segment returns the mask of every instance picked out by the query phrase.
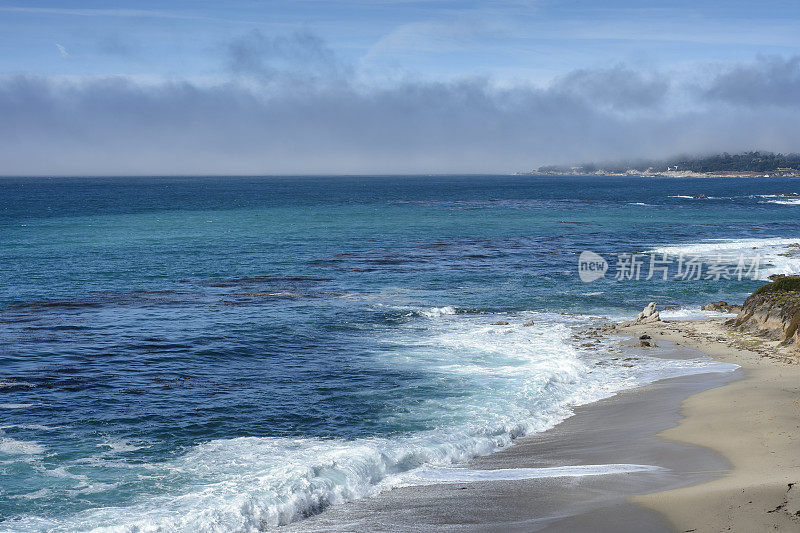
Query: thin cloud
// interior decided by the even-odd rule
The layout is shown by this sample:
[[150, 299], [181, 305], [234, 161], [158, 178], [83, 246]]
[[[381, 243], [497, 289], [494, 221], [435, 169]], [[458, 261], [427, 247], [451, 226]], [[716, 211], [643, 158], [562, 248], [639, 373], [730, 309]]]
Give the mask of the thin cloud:
[[57, 48], [61, 56], [65, 58], [69, 58], [71, 56], [70, 55], [64, 46], [58, 43], [54, 43]]
[[95, 9], [63, 8], [42, 8], [7, 6], [0, 7], [0, 12], [42, 15], [59, 15], [89, 17], [137, 17], [156, 18], [179, 19], [202, 19], [207, 18], [191, 15], [158, 10], [126, 9]]
[[251, 77], [263, 81], [275, 81], [279, 79], [313, 79], [319, 82], [327, 80], [337, 80], [350, 75], [350, 69], [338, 60], [334, 53], [325, 42], [313, 33], [298, 31], [288, 35], [268, 36], [258, 30], [253, 30], [229, 43], [225, 48], [225, 62], [227, 68], [233, 75]]

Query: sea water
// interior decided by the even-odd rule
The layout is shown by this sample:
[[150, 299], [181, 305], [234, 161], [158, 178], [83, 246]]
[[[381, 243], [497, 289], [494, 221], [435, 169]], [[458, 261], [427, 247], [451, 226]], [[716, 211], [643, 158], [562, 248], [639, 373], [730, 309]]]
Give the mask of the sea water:
[[[574, 334], [609, 319], [630, 318], [651, 300], [670, 307], [673, 318], [701, 317], [698, 305], [717, 300], [740, 301], [771, 273], [798, 271], [793, 244], [800, 240], [800, 204], [784, 193], [800, 191], [798, 178], [690, 179], [533, 176], [408, 176], [396, 177], [0, 178], [0, 530], [250, 531], [293, 522], [337, 504], [402, 485], [459, 480], [469, 475], [449, 468], [512, 444], [516, 437], [548, 429], [570, 415], [572, 408], [657, 379], [730, 368], [701, 358], [676, 361], [640, 355], [626, 361], [612, 342], [587, 343]], [[688, 254], [710, 258], [721, 253], [762, 257], [756, 279], [648, 279], [616, 278], [613, 263], [603, 278], [586, 284], [578, 277], [578, 255], [587, 249], [607, 259], [626, 253]], [[585, 471], [511, 472], [502, 475], [589, 475], [649, 468], [645, 465], [606, 465]]]

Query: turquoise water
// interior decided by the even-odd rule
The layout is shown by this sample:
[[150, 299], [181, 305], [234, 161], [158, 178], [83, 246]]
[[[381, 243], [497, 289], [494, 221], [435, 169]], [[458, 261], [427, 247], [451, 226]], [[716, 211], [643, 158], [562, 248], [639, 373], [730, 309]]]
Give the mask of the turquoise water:
[[[673, 316], [697, 315], [695, 306], [713, 300], [740, 300], [763, 280], [614, 280], [614, 254], [653, 251], [708, 256], [731, 253], [764, 257], [758, 276], [799, 270], [786, 245], [800, 239], [797, 199], [779, 195], [800, 190], [800, 179], [674, 179], [502, 176], [419, 177], [116, 178], [0, 179], [0, 530], [26, 530], [154, 527], [166, 530], [252, 530], [290, 522], [353, 498], [368, 496], [417, 476], [427, 468], [460, 462], [509, 444], [516, 436], [548, 428], [569, 415], [570, 408], [661, 377], [715, 369], [708, 361], [668, 361], [645, 357], [633, 365], [617, 364], [610, 349], [587, 350], [574, 340], [572, 333], [607, 318], [631, 317], [649, 301], [679, 308]], [[604, 279], [584, 284], [578, 277], [578, 253], [593, 250], [613, 264]]]

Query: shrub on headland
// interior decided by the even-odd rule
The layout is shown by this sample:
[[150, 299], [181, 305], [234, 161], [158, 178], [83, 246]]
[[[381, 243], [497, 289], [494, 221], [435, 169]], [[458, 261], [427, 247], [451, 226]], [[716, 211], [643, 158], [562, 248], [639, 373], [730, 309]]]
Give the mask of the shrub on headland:
[[800, 337], [800, 276], [776, 276], [772, 282], [761, 287], [745, 300], [741, 310], [732, 325], [746, 329], [754, 330], [761, 335], [776, 338], [787, 344], [798, 344]]

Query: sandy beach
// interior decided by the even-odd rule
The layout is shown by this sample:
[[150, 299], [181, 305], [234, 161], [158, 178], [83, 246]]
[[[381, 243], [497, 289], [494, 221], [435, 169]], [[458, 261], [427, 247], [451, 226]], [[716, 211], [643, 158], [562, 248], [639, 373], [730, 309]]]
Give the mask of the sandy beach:
[[[656, 472], [437, 484], [397, 488], [373, 498], [351, 502], [284, 528], [288, 531], [600, 531], [694, 532], [800, 530], [800, 499], [791, 485], [800, 479], [800, 367], [788, 350], [743, 334], [733, 333], [723, 325], [724, 319], [661, 322], [618, 328], [615, 333], [632, 353], [646, 353], [660, 357], [683, 358], [696, 356], [698, 351], [741, 368], [733, 372], [707, 373], [664, 380], [575, 409], [575, 415], [547, 432], [518, 439], [512, 447], [472, 460], [468, 470], [495, 470], [573, 465], [644, 464], [661, 468]], [[650, 335], [652, 347], [639, 347], [639, 335]]]
[[703, 351], [718, 360], [738, 364], [742, 369], [744, 378], [694, 395], [683, 401], [681, 412], [683, 417], [676, 426], [660, 433], [661, 438], [698, 445], [717, 451], [731, 464], [729, 471], [717, 479], [683, 488], [633, 497], [634, 501], [667, 517], [676, 530], [705, 532], [728, 531], [750, 532], [771, 530], [800, 531], [800, 461], [800, 367], [797, 353], [770, 341], [731, 331], [721, 319], [683, 322], [661, 322], [624, 328], [622, 332], [651, 335], [656, 343], [663, 340]]

